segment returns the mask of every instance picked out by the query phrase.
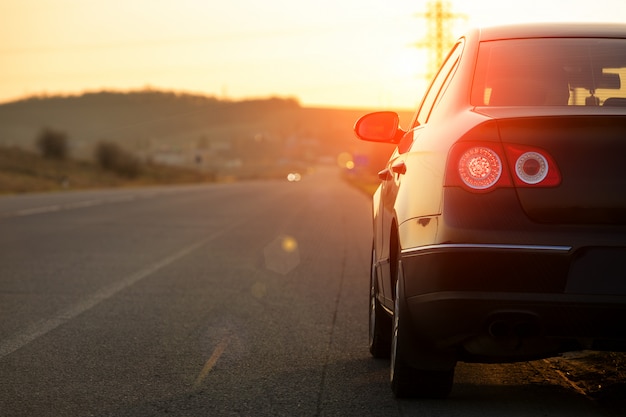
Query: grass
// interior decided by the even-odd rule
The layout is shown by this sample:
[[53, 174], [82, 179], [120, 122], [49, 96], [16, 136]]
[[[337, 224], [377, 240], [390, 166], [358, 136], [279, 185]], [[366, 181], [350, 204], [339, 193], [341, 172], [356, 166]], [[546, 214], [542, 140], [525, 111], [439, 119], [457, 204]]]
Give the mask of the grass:
[[[70, 159], [60, 160], [44, 158], [40, 154], [15, 147], [6, 147], [0, 146], [0, 195], [87, 189], [141, 186], [152, 185], [165, 185], [199, 183], [216, 181], [215, 175], [196, 170], [151, 163], [142, 163], [138, 174], [135, 178], [128, 178], [110, 171], [104, 170], [95, 163]], [[345, 173], [344, 178], [349, 184], [369, 196], [373, 195], [380, 182], [375, 175], [357, 175]], [[282, 177], [284, 169], [276, 168], [275, 172], [269, 169], [263, 169], [265, 177], [273, 178]], [[260, 178], [259, 174], [251, 173], [249, 178]], [[220, 182], [228, 178], [220, 177]]]
[[82, 189], [139, 186], [146, 185], [191, 183], [208, 182], [213, 180], [213, 175], [194, 170], [154, 164], [142, 164], [139, 174], [135, 177], [130, 179], [102, 169], [94, 163], [69, 159], [64, 160], [46, 159], [36, 153], [13, 147], [0, 147], [0, 194], [15, 194], [35, 192], [44, 192]]

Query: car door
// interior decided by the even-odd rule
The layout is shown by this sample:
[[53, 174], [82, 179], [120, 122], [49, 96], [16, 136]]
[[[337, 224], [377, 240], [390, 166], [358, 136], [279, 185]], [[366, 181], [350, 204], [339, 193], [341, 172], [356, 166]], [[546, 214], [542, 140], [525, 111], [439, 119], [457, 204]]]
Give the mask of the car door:
[[381, 191], [380, 226], [382, 231], [381, 254], [382, 289], [384, 296], [384, 305], [389, 308], [393, 308], [395, 286], [398, 243], [394, 228], [398, 226], [397, 211], [397, 198], [402, 185], [404, 175], [410, 167], [407, 167], [407, 157], [415, 141], [427, 130], [428, 122], [430, 115], [439, 102], [457, 67], [463, 48], [463, 42], [459, 41], [451, 50], [438, 73], [429, 88], [414, 118], [408, 131], [401, 140], [384, 170], [379, 173], [382, 183]]

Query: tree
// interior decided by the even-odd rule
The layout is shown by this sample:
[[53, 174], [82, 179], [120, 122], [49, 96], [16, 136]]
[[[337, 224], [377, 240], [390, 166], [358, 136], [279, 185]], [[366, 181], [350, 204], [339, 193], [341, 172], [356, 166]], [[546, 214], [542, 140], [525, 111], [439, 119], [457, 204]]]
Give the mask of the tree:
[[56, 131], [47, 127], [42, 132], [37, 139], [36, 144], [44, 158], [63, 160], [67, 159], [69, 152], [67, 136], [64, 132]]
[[127, 178], [136, 178], [140, 173], [141, 169], [139, 160], [133, 155], [123, 149], [115, 143], [103, 141], [97, 144], [95, 152], [95, 158], [97, 162], [102, 169], [114, 172], [117, 174]]

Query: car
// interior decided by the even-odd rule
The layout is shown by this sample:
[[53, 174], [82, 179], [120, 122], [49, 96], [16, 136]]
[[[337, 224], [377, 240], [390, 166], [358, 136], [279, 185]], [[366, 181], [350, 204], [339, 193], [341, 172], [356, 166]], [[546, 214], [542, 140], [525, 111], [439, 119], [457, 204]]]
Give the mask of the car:
[[370, 282], [369, 349], [374, 358], [390, 358], [391, 388], [396, 397], [446, 398], [452, 392], [456, 363], [508, 363], [552, 357], [576, 350], [626, 351], [626, 24], [543, 23], [510, 25], [470, 30], [455, 43], [428, 88], [407, 130], [400, 128], [398, 114], [386, 110], [362, 116], [354, 126], [355, 135], [362, 140], [397, 145], [385, 167], [378, 174], [381, 182], [373, 196], [373, 235]]

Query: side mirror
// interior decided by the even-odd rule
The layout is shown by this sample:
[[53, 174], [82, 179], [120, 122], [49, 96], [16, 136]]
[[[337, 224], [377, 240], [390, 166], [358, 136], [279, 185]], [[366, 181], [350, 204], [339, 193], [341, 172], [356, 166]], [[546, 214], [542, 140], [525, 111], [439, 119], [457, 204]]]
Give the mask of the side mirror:
[[354, 127], [354, 131], [357, 137], [362, 140], [367, 141], [397, 144], [405, 133], [399, 127], [399, 117], [397, 113], [388, 111], [378, 112], [368, 114], [358, 119]]

